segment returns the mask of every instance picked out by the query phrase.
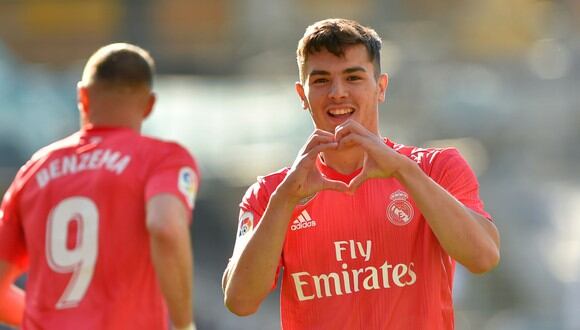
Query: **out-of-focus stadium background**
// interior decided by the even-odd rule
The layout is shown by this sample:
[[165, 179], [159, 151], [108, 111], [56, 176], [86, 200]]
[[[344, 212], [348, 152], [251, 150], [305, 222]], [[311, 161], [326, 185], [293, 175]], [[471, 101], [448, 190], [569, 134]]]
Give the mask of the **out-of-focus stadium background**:
[[196, 257], [196, 312], [199, 329], [279, 329], [278, 300], [274, 293], [255, 316], [238, 319], [223, 308], [220, 281], [235, 239], [239, 199], [256, 177], [289, 164], [312, 129], [308, 114], [302, 110], [293, 89], [296, 80], [295, 47], [307, 24], [326, 17], [349, 17], [374, 27], [384, 39], [383, 68], [392, 77], [386, 103], [381, 106], [381, 132], [398, 142], [417, 145], [453, 145], [459, 147], [478, 174], [482, 195], [502, 234], [502, 265], [486, 276], [472, 276], [458, 265], [455, 291], [456, 329], [516, 330], [553, 329], [580, 329], [580, 45], [580, 0], [391, 0], [323, 0], [315, 1], [251, 0], [173, 1], [149, 0], [0, 0], [0, 192], [4, 192], [20, 165], [38, 148], [78, 129], [75, 90], [85, 59], [102, 44], [127, 40], [149, 49], [157, 61], [159, 75], [156, 85], [159, 100], [156, 111], [144, 127], [147, 134], [177, 140], [196, 154], [204, 173], [192, 230]]

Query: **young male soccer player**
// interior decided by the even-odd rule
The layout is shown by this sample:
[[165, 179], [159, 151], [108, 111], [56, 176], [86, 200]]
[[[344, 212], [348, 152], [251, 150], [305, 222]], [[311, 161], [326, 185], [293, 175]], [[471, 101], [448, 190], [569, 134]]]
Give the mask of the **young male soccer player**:
[[[142, 136], [140, 132], [142, 122], [152, 111], [155, 101], [152, 90], [154, 63], [147, 51], [133, 45], [119, 43], [103, 47], [90, 57], [78, 87], [78, 102], [82, 127], [78, 132], [38, 151], [20, 170], [3, 199], [0, 215], [0, 321], [28, 329], [167, 329], [171, 321], [175, 329], [193, 329], [192, 288], [192, 254], [188, 228], [199, 182], [198, 168], [192, 156], [180, 145]], [[25, 293], [14, 286], [12, 281], [28, 267], [28, 275]]]
[[401, 145], [380, 136], [378, 128], [378, 104], [384, 100], [389, 77], [380, 73], [379, 56], [381, 41], [375, 31], [350, 20], [328, 19], [308, 27], [298, 46], [297, 54], [300, 77], [296, 89], [304, 107], [311, 115], [315, 128], [292, 166], [258, 179], [242, 198], [238, 235], [234, 251], [223, 278], [225, 304], [234, 314], [245, 315], [254, 313], [275, 284], [280, 268], [284, 268], [281, 292], [281, 321], [283, 329], [453, 329], [452, 285], [456, 260], [474, 273], [484, 273], [494, 268], [499, 262], [499, 234], [478, 196], [478, 183], [469, 166], [455, 149], [425, 149]]

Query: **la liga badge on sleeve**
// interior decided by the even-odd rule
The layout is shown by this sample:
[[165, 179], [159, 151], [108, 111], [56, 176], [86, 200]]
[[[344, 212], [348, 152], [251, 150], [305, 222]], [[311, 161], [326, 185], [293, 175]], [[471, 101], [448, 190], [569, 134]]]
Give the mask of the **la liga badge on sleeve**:
[[253, 223], [254, 217], [253, 213], [249, 212], [244, 212], [240, 217], [239, 224], [238, 237], [244, 236], [246, 233], [250, 232], [253, 228]]
[[189, 206], [193, 209], [195, 199], [197, 192], [198, 180], [196, 175], [192, 168], [188, 167], [182, 167], [179, 172], [178, 179], [178, 187], [179, 191], [183, 194], [187, 201]]

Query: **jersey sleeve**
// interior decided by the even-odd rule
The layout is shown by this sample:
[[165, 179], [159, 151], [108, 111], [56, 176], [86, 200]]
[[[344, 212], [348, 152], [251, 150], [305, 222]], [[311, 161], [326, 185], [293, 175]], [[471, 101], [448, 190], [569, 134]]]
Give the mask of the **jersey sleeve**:
[[[259, 177], [257, 182], [250, 186], [243, 197], [240, 206], [236, 239], [233, 256], [237, 258], [247, 243], [257, 225], [261, 220], [269, 201], [271, 195], [275, 187], [270, 187], [267, 183], [265, 177]], [[272, 289], [275, 288], [279, 275], [282, 264], [282, 257], [280, 257], [280, 261], [277, 269], [275, 278], [272, 284]]]
[[167, 150], [152, 168], [147, 178], [145, 190], [145, 200], [147, 201], [156, 195], [163, 193], [168, 193], [174, 195], [179, 198], [188, 209], [192, 211], [194, 207], [196, 197], [200, 182], [200, 175], [198, 167], [193, 157], [182, 147], [176, 144], [169, 144]]
[[14, 181], [5, 194], [0, 207], [0, 259], [16, 265], [23, 270], [28, 265], [28, 258], [22, 224], [18, 215], [17, 189], [16, 180]]
[[457, 199], [467, 207], [480, 214], [490, 220], [493, 221], [489, 213], [485, 211], [483, 202], [480, 198], [479, 193], [479, 184], [473, 171], [457, 149], [453, 148], [449, 148], [436, 151], [437, 155], [432, 158], [432, 165], [430, 171], [430, 177], [434, 180], [450, 193]]

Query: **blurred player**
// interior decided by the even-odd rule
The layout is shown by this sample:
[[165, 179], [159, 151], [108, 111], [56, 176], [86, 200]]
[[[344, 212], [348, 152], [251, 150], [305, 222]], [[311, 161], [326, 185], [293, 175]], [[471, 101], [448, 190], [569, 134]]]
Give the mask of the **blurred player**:
[[[193, 270], [191, 244], [188, 230], [199, 180], [198, 168], [190, 154], [180, 145], [142, 136], [140, 132], [142, 122], [152, 111], [155, 101], [152, 90], [154, 63], [149, 54], [141, 48], [127, 44], [111, 44], [100, 49], [89, 59], [78, 87], [78, 103], [82, 127], [77, 133], [41, 149], [21, 168], [3, 199], [0, 216], [0, 321], [27, 329], [167, 329], [171, 323], [175, 329], [193, 329], [192, 284]], [[28, 274], [25, 294], [11, 283], [27, 268]]]
[[378, 129], [378, 104], [384, 101], [389, 77], [380, 70], [381, 40], [375, 31], [350, 20], [332, 19], [318, 22], [308, 28], [299, 43], [297, 52], [300, 80], [295, 87], [304, 107], [311, 115], [315, 128], [291, 167], [262, 177], [248, 190], [241, 202], [240, 223], [234, 252], [222, 280], [226, 305], [234, 314], [247, 315], [254, 313], [274, 286], [280, 269], [284, 269], [281, 288], [281, 321], [283, 329], [452, 329], [454, 325], [452, 290], [455, 259], [474, 273], [484, 273], [494, 268], [499, 262], [499, 234], [479, 198], [477, 179], [456, 149], [425, 149], [401, 145], [381, 136]]

